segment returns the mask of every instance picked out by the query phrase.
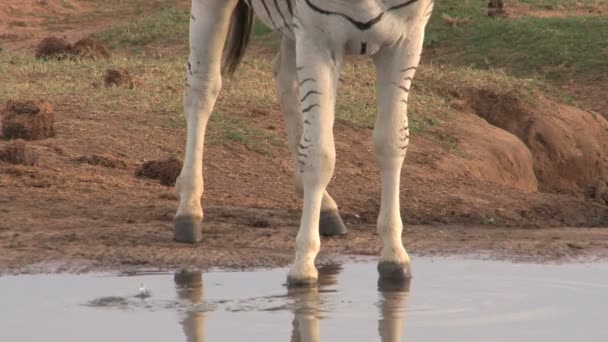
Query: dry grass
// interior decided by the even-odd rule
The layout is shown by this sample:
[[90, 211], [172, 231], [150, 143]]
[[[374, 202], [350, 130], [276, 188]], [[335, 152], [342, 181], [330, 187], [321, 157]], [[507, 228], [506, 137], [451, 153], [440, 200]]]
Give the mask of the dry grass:
[[[55, 60], [41, 61], [28, 56], [3, 53], [0, 57], [0, 74], [4, 75], [6, 81], [0, 84], [0, 101], [31, 97], [44, 98], [54, 103], [79, 103], [82, 107], [104, 113], [116, 122], [117, 126], [146, 124], [173, 129], [182, 129], [186, 126], [182, 113], [182, 100], [186, 55], [159, 58], [149, 57], [114, 57], [108, 60]], [[285, 138], [271, 131], [258, 129], [249, 123], [252, 109], [260, 108], [272, 112], [279, 112], [271, 70], [271, 57], [267, 55], [250, 56], [246, 58], [235, 77], [226, 80], [208, 130], [208, 142], [214, 144], [229, 141], [242, 143], [249, 149], [263, 153], [272, 150], [272, 146], [285, 147]], [[525, 94], [533, 90], [544, 90], [548, 89], [542, 82], [532, 79], [516, 79], [496, 70], [481, 71], [474, 69], [427, 65], [420, 68], [413, 86], [409, 110], [411, 127], [414, 134], [428, 134], [445, 140], [441, 130], [441, 122], [452, 113], [450, 93], [458, 86], [500, 88], [501, 92], [517, 89]], [[376, 110], [375, 93], [375, 72], [372, 62], [347, 63], [342, 75], [337, 106], [337, 118], [363, 128], [373, 128]], [[103, 86], [104, 74], [108, 68], [119, 68], [127, 70], [133, 77], [135, 86], [131, 89]]]
[[[44, 98], [54, 103], [78, 103], [78, 107], [99, 113], [112, 119], [117, 128], [153, 126], [184, 131], [185, 121], [181, 111], [187, 55], [186, 45], [188, 20], [187, 1], [177, 0], [132, 1], [118, 0], [106, 0], [92, 15], [131, 15], [135, 13], [149, 13], [144, 16], [134, 16], [126, 23], [95, 34], [113, 49], [110, 60], [56, 60], [40, 61], [28, 56], [12, 54], [0, 54], [0, 73], [6, 81], [0, 84], [0, 101], [23, 98]], [[259, 153], [269, 153], [277, 147], [286, 147], [286, 138], [271, 130], [261, 129], [254, 124], [251, 112], [260, 109], [275, 114], [281, 112], [276, 100], [271, 68], [272, 54], [268, 53], [277, 42], [277, 37], [256, 22], [252, 48], [234, 77], [226, 79], [208, 128], [207, 143], [216, 144], [237, 142]], [[490, 69], [483, 71], [470, 68], [435, 65], [425, 65], [420, 68], [413, 85], [409, 106], [410, 127], [413, 133], [427, 135], [451, 146], [455, 145], [442, 129], [442, 122], [454, 112], [452, 105], [453, 96], [459, 87], [487, 87], [498, 93], [516, 90], [525, 95], [535, 91], [549, 92], [555, 96], [559, 93], [538, 80], [512, 78], [502, 71]], [[347, 63], [341, 78], [336, 114], [337, 119], [362, 128], [373, 128], [376, 115], [375, 86], [375, 69], [370, 61], [357, 58], [357, 63]], [[133, 77], [133, 87], [103, 87], [106, 69], [124, 69]], [[456, 9], [468, 9], [475, 5], [467, 0]], [[134, 46], [152, 53], [132, 54]], [[465, 17], [455, 9], [452, 18]]]

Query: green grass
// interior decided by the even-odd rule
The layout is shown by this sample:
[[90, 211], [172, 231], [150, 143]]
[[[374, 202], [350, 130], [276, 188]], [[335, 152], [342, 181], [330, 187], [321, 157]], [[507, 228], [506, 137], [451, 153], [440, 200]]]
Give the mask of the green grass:
[[275, 132], [262, 129], [249, 124], [244, 120], [237, 116], [220, 112], [214, 112], [211, 117], [208, 131], [209, 137], [207, 144], [215, 145], [223, 143], [227, 141], [232, 142], [239, 143], [251, 150], [259, 153], [272, 155], [273, 147], [283, 148], [287, 147], [286, 139], [280, 136]]
[[[182, 100], [185, 74], [184, 57], [158, 58], [135, 57], [131, 58], [116, 57], [109, 60], [85, 60], [81, 61], [67, 60], [57, 61], [53, 60], [43, 61], [16, 54], [0, 54], [0, 72], [5, 80], [0, 85], [0, 103], [4, 103], [9, 99], [31, 99], [44, 98], [62, 107], [101, 113], [107, 117], [112, 117], [119, 128], [131, 125], [146, 125], [163, 127], [169, 129], [185, 129], [185, 120], [183, 115]], [[250, 149], [260, 153], [271, 154], [274, 147], [285, 147], [285, 139], [272, 130], [263, 129], [252, 124], [245, 114], [253, 107], [276, 109], [273, 81], [265, 63], [254, 59], [245, 62], [242, 70], [244, 77], [227, 80], [210, 122], [208, 132], [208, 143], [213, 144], [229, 142], [241, 143]], [[102, 81], [106, 69], [116, 67], [128, 69], [135, 81], [134, 89], [115, 87], [105, 88]]]
[[95, 34], [94, 37], [101, 40], [110, 47], [114, 49], [127, 48], [137, 49], [150, 44], [179, 44], [183, 45], [187, 44], [188, 40], [189, 12], [185, 10], [168, 7], [162, 7], [151, 15], [140, 17], [124, 25], [117, 26], [100, 32]]
[[[477, 1], [467, 0], [437, 2], [435, 12], [427, 31], [426, 47], [439, 49], [440, 53], [432, 61], [481, 68], [503, 68], [516, 76], [527, 76], [532, 75], [550, 80], [565, 81], [575, 78], [585, 80], [593, 80], [608, 73], [608, 64], [605, 59], [608, 54], [608, 20], [604, 17], [583, 17], [539, 18], [532, 17], [510, 18], [490, 18], [486, 16], [486, 8]], [[441, 17], [443, 13], [455, 18], [470, 18], [469, 23], [455, 27], [447, 25]], [[571, 1], [555, 1], [548, 2], [552, 6], [561, 6], [568, 8], [576, 5]], [[545, 6], [547, 2], [525, 1], [534, 6]], [[583, 6], [592, 6], [596, 1], [582, 1]]]
[[[5, 75], [5, 82], [0, 84], [0, 103], [9, 99], [44, 98], [59, 104], [72, 103], [83, 109], [106, 113], [119, 125], [142, 124], [182, 130], [185, 126], [182, 105], [186, 56], [177, 56], [156, 58], [143, 56], [115, 57], [109, 60], [59, 61], [41, 61], [17, 54], [0, 54], [0, 74]], [[453, 119], [456, 112], [452, 107], [453, 94], [466, 89], [486, 89], [499, 94], [514, 91], [533, 102], [537, 92], [559, 95], [558, 91], [537, 79], [520, 79], [509, 76], [504, 71], [430, 65], [420, 68], [412, 87], [409, 110], [409, 124], [413, 135], [423, 135], [435, 140], [449, 150], [457, 149], [458, 141], [445, 132], [444, 123]], [[271, 56], [247, 56], [234, 77], [226, 79], [208, 128], [208, 144], [239, 143], [256, 152], [271, 154], [274, 149], [286, 147], [285, 137], [277, 134], [274, 130], [256, 125], [251, 116], [252, 108], [260, 108], [276, 115], [280, 112], [276, 99], [271, 70]], [[365, 129], [373, 128], [376, 116], [375, 71], [372, 63], [349, 63], [345, 67], [340, 84], [336, 113], [337, 119]], [[134, 89], [116, 88], [107, 88], [102, 85], [102, 79], [106, 69], [111, 67], [125, 68], [131, 72], [136, 84]]]
[[[150, 45], [158, 46], [161, 45], [176, 45], [182, 47], [188, 45], [188, 35], [190, 19], [190, 10], [182, 8], [175, 8], [170, 1], [166, 1], [160, 4], [158, 8], [148, 15], [135, 17], [126, 24], [116, 26], [96, 33], [94, 37], [100, 40], [113, 49], [127, 49], [138, 51], [143, 47]], [[273, 48], [278, 47], [279, 37], [274, 33], [260, 21], [255, 19], [252, 34], [254, 43]]]
[[[588, 9], [601, 4], [605, 4], [605, 0], [540, 0], [519, 0], [516, 2], [528, 5], [532, 8], [536, 8], [552, 10], [559, 9]], [[507, 7], [509, 4], [507, 2]]]

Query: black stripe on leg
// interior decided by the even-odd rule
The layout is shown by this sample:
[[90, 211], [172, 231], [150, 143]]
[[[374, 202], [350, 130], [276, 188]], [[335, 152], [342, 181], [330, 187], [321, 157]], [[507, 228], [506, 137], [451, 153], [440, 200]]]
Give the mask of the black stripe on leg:
[[313, 78], [307, 78], [303, 80], [299, 83], [300, 88], [301, 87], [306, 83], [309, 82], [315, 82], [317, 81]]
[[316, 107], [320, 107], [320, 105], [318, 104], [314, 104], [309, 106], [302, 110], [304, 111], [301, 112], [306, 113], [310, 111], [314, 108]]
[[315, 90], [311, 90], [307, 92], [301, 100], [301, 102], [304, 102], [309, 96], [314, 94], [321, 95], [321, 93]]
[[393, 83], [394, 85], [406, 93], [409, 93], [409, 88], [402, 86], [394, 82]]

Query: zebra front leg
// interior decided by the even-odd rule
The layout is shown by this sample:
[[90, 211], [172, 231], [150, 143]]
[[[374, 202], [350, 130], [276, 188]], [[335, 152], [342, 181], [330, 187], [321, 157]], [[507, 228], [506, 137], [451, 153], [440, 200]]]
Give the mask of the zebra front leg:
[[411, 82], [419, 62], [422, 48], [423, 30], [416, 33], [411, 33], [392, 46], [383, 47], [375, 57], [377, 72], [377, 117], [373, 135], [374, 154], [380, 169], [382, 188], [380, 212], [377, 223], [377, 229], [383, 243], [378, 269], [381, 278], [403, 280], [411, 277], [410, 259], [402, 243], [402, 237], [403, 225], [400, 213], [400, 181], [401, 169], [409, 142], [409, 131], [407, 115], [408, 98]]
[[176, 241], [193, 243], [200, 240], [202, 236], [201, 225], [203, 214], [201, 203], [201, 198], [203, 191], [202, 169], [204, 140], [206, 126], [221, 87], [221, 65], [222, 53], [228, 30], [232, 12], [235, 7], [236, 0], [193, 0], [192, 4], [189, 39], [191, 52], [188, 62], [188, 69], [186, 75], [186, 88], [184, 100], [184, 107], [187, 124], [187, 140], [183, 167], [176, 183], [176, 190], [179, 196], [179, 206], [175, 217], [174, 236]]
[[[289, 38], [283, 37], [280, 50], [274, 62], [274, 70], [278, 100], [285, 119], [289, 144], [294, 165], [296, 191], [301, 195], [303, 190], [302, 187], [302, 179], [298, 160], [299, 146], [302, 134], [303, 116], [301, 102], [306, 101], [309, 97], [317, 95], [313, 89], [301, 98], [300, 98], [298, 82], [295, 49], [295, 42]], [[347, 230], [339, 214], [337, 206], [335, 202], [328, 193], [324, 191], [322, 200], [319, 227], [321, 235], [332, 236], [346, 234]]]
[[334, 52], [318, 45], [316, 39], [309, 37], [299, 29], [296, 33], [296, 58], [300, 97], [302, 102], [303, 124], [302, 134], [298, 148], [298, 161], [303, 185], [303, 211], [299, 231], [297, 235], [295, 260], [288, 275], [288, 283], [296, 285], [313, 283], [317, 281], [318, 275], [314, 262], [320, 248], [319, 224], [323, 195], [333, 173], [335, 161], [335, 150], [333, 132], [336, 87], [341, 65], [342, 57], [341, 53]]

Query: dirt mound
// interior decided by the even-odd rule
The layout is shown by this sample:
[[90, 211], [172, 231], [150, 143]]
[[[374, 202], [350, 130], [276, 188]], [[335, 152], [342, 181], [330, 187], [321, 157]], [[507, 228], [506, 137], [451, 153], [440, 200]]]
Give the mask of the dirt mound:
[[7, 146], [2, 150], [0, 150], [0, 161], [20, 165], [33, 166], [37, 165], [38, 161], [38, 156], [35, 151], [32, 150], [27, 147], [25, 141], [21, 140], [14, 140]]
[[469, 92], [468, 99], [475, 113], [490, 123], [515, 135], [530, 149], [534, 160], [534, 170], [539, 183], [539, 190], [545, 192], [579, 194], [583, 193], [589, 195], [599, 179], [608, 175], [608, 121], [601, 116], [590, 113], [568, 105], [560, 104], [539, 96], [531, 100], [524, 100], [527, 96], [513, 92], [498, 94], [488, 90], [477, 90]]
[[71, 55], [72, 51], [72, 47], [65, 39], [51, 36], [43, 39], [37, 46], [35, 54], [36, 58], [49, 59], [62, 59], [67, 58]]
[[107, 59], [111, 56], [108, 51], [104, 45], [100, 42], [96, 40], [89, 38], [83, 38], [75, 43], [72, 47], [72, 54], [80, 58], [102, 58]]
[[115, 68], [111, 69], [107, 69], [104, 78], [104, 84], [106, 87], [117, 86], [117, 87], [121, 86], [125, 86], [129, 88], [129, 89], [133, 89], [134, 86], [132, 78], [128, 70], [120, 68]]
[[96, 40], [89, 38], [84, 38], [78, 41], [73, 45], [64, 39], [51, 36], [43, 39], [37, 46], [35, 54], [36, 58], [49, 59], [80, 58], [86, 58], [95, 59], [100, 58], [107, 59], [111, 56], [108, 51], [102, 43]]
[[136, 176], [149, 178], [159, 180], [162, 185], [171, 186], [175, 185], [175, 182], [181, 171], [182, 166], [182, 162], [175, 158], [168, 158], [170, 159], [159, 161], [149, 161], [144, 163], [136, 172]]
[[54, 114], [53, 109], [50, 103], [44, 100], [28, 101], [11, 101], [9, 100], [4, 110], [2, 122], [2, 134], [5, 139], [13, 139], [36, 140], [54, 136], [55, 132], [53, 127], [54, 123]]
[[82, 156], [77, 159], [77, 161], [91, 165], [104, 167], [108, 168], [119, 169], [127, 169], [127, 163], [121, 159], [109, 156], [99, 155], [88, 155], [86, 156]]
[[488, 4], [488, 16], [493, 16], [491, 17], [498, 16], [504, 16], [505, 12], [504, 9], [504, 5], [502, 0], [490, 0]]
[[523, 144], [519, 138], [510, 133], [489, 124], [484, 120], [472, 114], [460, 113], [456, 119], [450, 122], [448, 132], [458, 140], [459, 149], [465, 154], [464, 159], [457, 156], [451, 156], [444, 162], [439, 164], [444, 172], [458, 175], [462, 177], [495, 183], [506, 187], [519, 189], [528, 192], [534, 192], [538, 190], [538, 184], [533, 167], [533, 157], [528, 148]]

